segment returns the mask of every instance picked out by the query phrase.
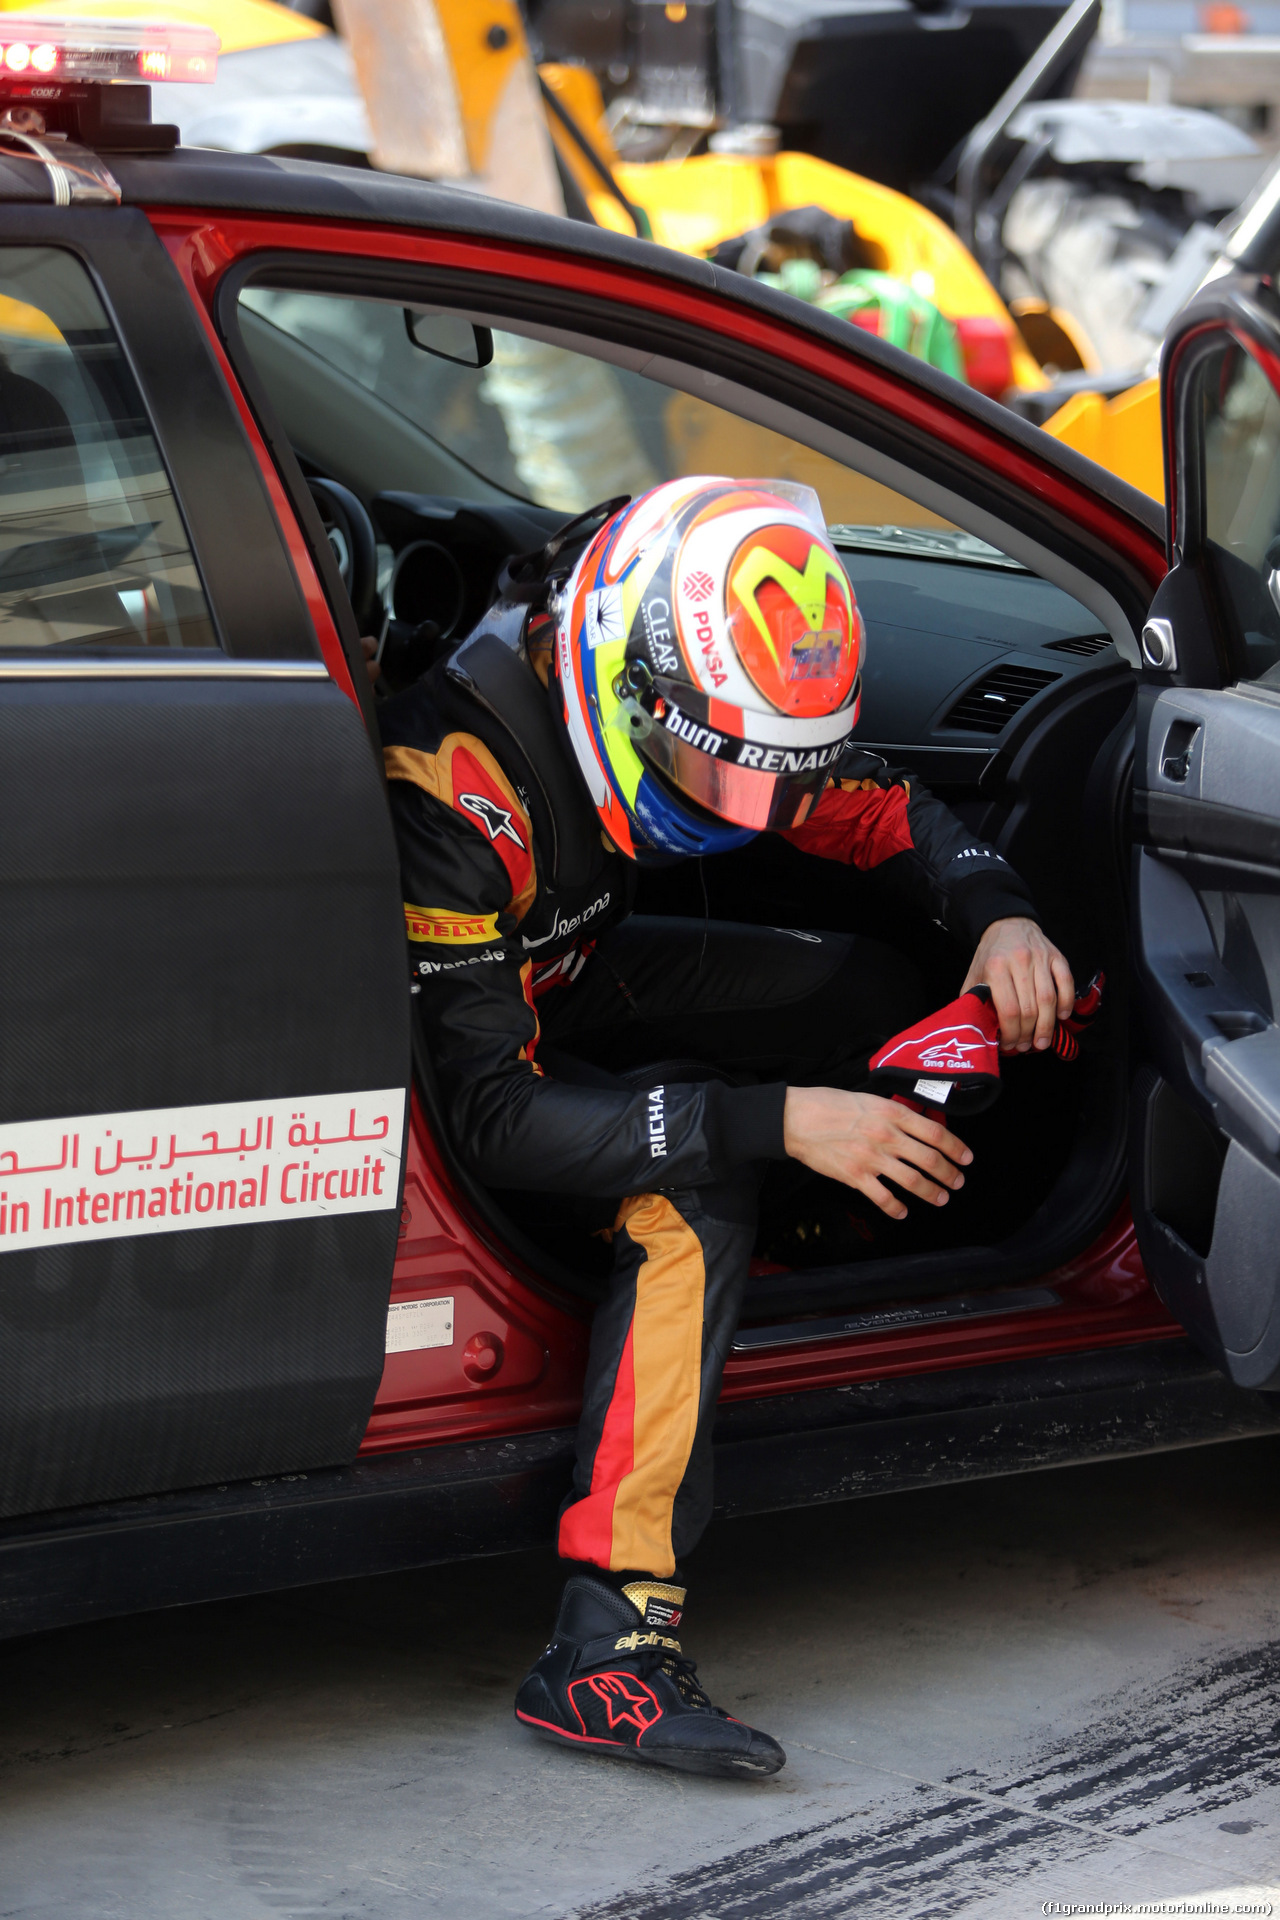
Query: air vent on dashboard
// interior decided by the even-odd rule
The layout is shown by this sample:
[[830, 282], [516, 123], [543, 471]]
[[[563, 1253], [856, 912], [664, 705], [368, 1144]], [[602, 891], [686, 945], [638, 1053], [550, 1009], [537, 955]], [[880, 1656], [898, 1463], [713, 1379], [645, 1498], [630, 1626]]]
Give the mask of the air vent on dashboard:
[[1045, 650], [1062, 652], [1083, 657], [1090, 657], [1102, 651], [1111, 644], [1111, 637], [1105, 633], [1088, 635], [1074, 636], [1047, 644]]
[[1062, 676], [1056, 672], [1006, 665], [997, 668], [969, 687], [941, 721], [941, 727], [995, 735], [1002, 731], [1012, 717], [1035, 695]]

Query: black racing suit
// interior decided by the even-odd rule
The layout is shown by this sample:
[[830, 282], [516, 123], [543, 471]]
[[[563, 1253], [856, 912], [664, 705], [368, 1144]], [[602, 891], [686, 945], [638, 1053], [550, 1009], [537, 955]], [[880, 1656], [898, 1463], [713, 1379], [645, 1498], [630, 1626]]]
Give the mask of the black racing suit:
[[[563, 728], [554, 681], [547, 691], [523, 656], [484, 632], [380, 710], [386, 767], [402, 865], [413, 984], [454, 1148], [487, 1185], [616, 1198], [613, 1282], [594, 1323], [573, 1495], [560, 1520], [559, 1549], [567, 1559], [668, 1577], [710, 1515], [710, 1425], [751, 1255], [760, 1164], [784, 1159], [783, 1106], [787, 1082], [840, 1082], [841, 1067], [917, 1016], [900, 962], [883, 946], [838, 935], [630, 917], [635, 868], [606, 841]], [[972, 946], [995, 918], [1035, 914], [1025, 887], [1005, 861], [906, 776], [851, 748], [807, 820], [785, 836], [805, 850], [868, 871]]]

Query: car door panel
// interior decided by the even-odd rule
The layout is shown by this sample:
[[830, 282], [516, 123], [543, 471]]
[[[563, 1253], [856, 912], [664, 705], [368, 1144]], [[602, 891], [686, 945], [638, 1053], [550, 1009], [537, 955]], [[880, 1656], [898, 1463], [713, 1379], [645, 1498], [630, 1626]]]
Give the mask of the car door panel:
[[[382, 1371], [409, 1075], [408, 997], [397, 859], [375, 755], [355, 704], [329, 678], [255, 458], [179, 276], [141, 214], [25, 208], [6, 227], [0, 270], [4, 278], [0, 498], [0, 1513], [11, 1515], [340, 1462], [356, 1455]], [[141, 1169], [114, 1202], [76, 1156], [81, 1147]], [[324, 1156], [346, 1138], [379, 1193], [343, 1193]], [[253, 1112], [300, 1148], [291, 1160], [248, 1151]], [[161, 1156], [164, 1116], [173, 1116], [166, 1169], [139, 1153], [153, 1128]], [[62, 1138], [61, 1186], [37, 1143]], [[214, 1153], [239, 1181], [196, 1177]], [[229, 1102], [244, 1158], [219, 1131]]]
[[1133, 800], [1133, 941], [1147, 1057], [1134, 1086], [1131, 1149], [1135, 1225], [1147, 1268], [1168, 1305], [1240, 1386], [1280, 1389], [1280, 769], [1280, 690], [1273, 685], [1280, 642], [1269, 544], [1275, 536], [1274, 448], [1280, 435], [1280, 406], [1266, 334], [1280, 324], [1230, 287], [1213, 292], [1181, 325], [1165, 356], [1166, 416], [1176, 423], [1171, 465], [1175, 565], [1152, 605], [1159, 628], [1144, 634], [1145, 682], [1139, 693]]
[[1280, 952], [1280, 706], [1263, 689], [1142, 689], [1134, 796], [1135, 853], [1134, 924], [1140, 974], [1159, 1073], [1141, 1076], [1135, 1100], [1134, 1202], [1140, 1245], [1167, 1302], [1241, 1386], [1280, 1385], [1280, 1313], [1277, 1309], [1277, 1249], [1280, 1245], [1280, 1035], [1270, 977]]
[[[314, 683], [5, 685], [0, 711], [0, 1122], [245, 1101], [293, 1101], [405, 1084], [407, 1008], [395, 847], [354, 706], [322, 676]], [[355, 1455], [381, 1374], [397, 1217], [393, 1196], [379, 1212], [221, 1226], [4, 1252], [0, 1267], [0, 1511], [10, 1513], [329, 1463]]]

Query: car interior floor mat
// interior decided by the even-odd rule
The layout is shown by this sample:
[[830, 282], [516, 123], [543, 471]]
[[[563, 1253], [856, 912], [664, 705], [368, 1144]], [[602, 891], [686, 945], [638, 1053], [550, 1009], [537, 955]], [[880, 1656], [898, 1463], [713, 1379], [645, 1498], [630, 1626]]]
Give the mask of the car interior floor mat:
[[1004, 1063], [1005, 1089], [1002, 1099], [986, 1111], [957, 1122], [953, 1129], [973, 1151], [974, 1161], [965, 1170], [965, 1185], [940, 1208], [889, 1184], [909, 1208], [905, 1220], [892, 1220], [865, 1197], [834, 1180], [815, 1176], [799, 1190], [775, 1191], [766, 1175], [755, 1252], [756, 1260], [801, 1271], [970, 1246], [998, 1246], [1030, 1218], [1046, 1198], [1070, 1153], [1087, 1090], [1083, 1077], [1072, 1079], [1053, 1056], [1021, 1056]]

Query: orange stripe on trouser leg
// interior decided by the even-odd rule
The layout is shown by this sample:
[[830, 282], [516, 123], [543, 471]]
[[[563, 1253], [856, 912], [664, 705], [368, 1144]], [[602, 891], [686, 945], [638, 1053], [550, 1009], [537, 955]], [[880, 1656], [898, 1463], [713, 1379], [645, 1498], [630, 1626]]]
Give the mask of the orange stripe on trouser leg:
[[705, 1282], [704, 1254], [699, 1238], [669, 1199], [650, 1193], [624, 1201], [617, 1222], [647, 1254], [637, 1274], [636, 1308], [632, 1328], [635, 1409], [632, 1471], [620, 1482], [614, 1504], [612, 1567], [668, 1575], [676, 1570], [672, 1542], [672, 1509], [693, 1448], [699, 1411]]
[[634, 1326], [628, 1331], [600, 1438], [593, 1460], [591, 1492], [565, 1510], [559, 1525], [557, 1550], [561, 1557], [607, 1568], [612, 1565], [613, 1507], [618, 1486], [631, 1471], [634, 1461], [634, 1425], [635, 1397], [633, 1355]]
[[[671, 1538], [673, 1505], [692, 1452], [699, 1408], [705, 1277], [703, 1250], [697, 1235], [669, 1200], [654, 1193], [624, 1200], [616, 1223], [645, 1254], [636, 1275], [636, 1298], [628, 1344], [631, 1349], [632, 1466], [610, 1486], [601, 1447], [593, 1466], [592, 1491], [585, 1505], [597, 1499], [611, 1511], [610, 1569], [640, 1569], [662, 1577], [676, 1570]], [[567, 1522], [580, 1509], [574, 1508], [564, 1515]]]

